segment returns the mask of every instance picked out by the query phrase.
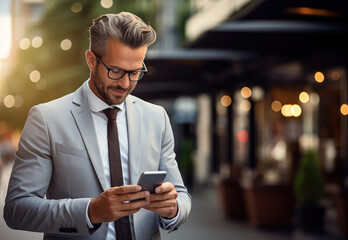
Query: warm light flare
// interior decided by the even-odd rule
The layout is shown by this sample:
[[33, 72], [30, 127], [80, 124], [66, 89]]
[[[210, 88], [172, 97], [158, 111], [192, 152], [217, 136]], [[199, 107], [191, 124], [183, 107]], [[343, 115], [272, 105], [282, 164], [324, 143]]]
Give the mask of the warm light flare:
[[31, 43], [34, 48], [39, 48], [41, 47], [43, 43], [43, 39], [40, 37], [35, 37], [33, 38]]
[[12, 38], [11, 37], [11, 17], [7, 16], [3, 17], [0, 17], [0, 59], [3, 59], [7, 57], [10, 51], [11, 47]]
[[314, 76], [315, 81], [319, 82], [317, 83], [322, 83], [324, 81], [324, 77], [325, 78], [323, 73], [321, 72], [316, 72]]
[[15, 97], [12, 95], [7, 95], [4, 99], [4, 106], [7, 108], [12, 108], [15, 104]]
[[252, 93], [251, 89], [247, 87], [243, 87], [241, 90], [241, 93], [242, 97], [247, 98], [249, 98], [250, 97]]
[[251, 103], [247, 100], [243, 100], [240, 104], [240, 110], [245, 111], [243, 112], [247, 112], [249, 111], [251, 107]]
[[80, 2], [76, 2], [72, 4], [71, 9], [72, 12], [77, 13], [81, 12], [83, 8], [83, 6]]
[[301, 115], [302, 111], [301, 107], [297, 104], [295, 104], [291, 106], [291, 112], [292, 116], [297, 117], [299, 117]]
[[307, 103], [309, 100], [309, 94], [306, 92], [301, 92], [299, 96], [299, 100], [303, 103]]
[[35, 70], [31, 72], [30, 75], [30, 81], [34, 83], [38, 82], [40, 80], [41, 76], [40, 72], [36, 70]]
[[281, 109], [281, 112], [283, 116], [288, 117], [299, 117], [301, 115], [302, 111], [301, 107], [297, 104], [284, 104]]
[[281, 111], [282, 115], [286, 117], [290, 117], [292, 116], [291, 109], [291, 105], [289, 104], [285, 104], [284, 106], [283, 104]]
[[346, 104], [342, 104], [340, 108], [340, 111], [342, 115], [348, 115], [348, 105]]
[[320, 16], [331, 17], [341, 17], [342, 15], [342, 14], [338, 12], [325, 9], [321, 9], [304, 7], [295, 7], [291, 8], [286, 8], [286, 10], [288, 13], [304, 15]]
[[67, 39], [64, 39], [61, 43], [60, 45], [62, 50], [68, 51], [66, 50], [68, 50], [72, 47], [72, 43], [71, 40]]
[[113, 5], [113, 0], [101, 0], [101, 6], [104, 8], [111, 8]]
[[230, 106], [232, 102], [232, 100], [230, 96], [226, 95], [225, 95], [221, 97], [221, 104], [226, 107]]
[[271, 107], [274, 112], [278, 112], [281, 111], [282, 105], [280, 101], [275, 100], [275, 101], [272, 102]]
[[21, 39], [19, 43], [19, 47], [23, 50], [27, 50], [30, 46], [31, 42], [30, 44], [30, 39], [28, 38], [24, 38], [22, 39]]

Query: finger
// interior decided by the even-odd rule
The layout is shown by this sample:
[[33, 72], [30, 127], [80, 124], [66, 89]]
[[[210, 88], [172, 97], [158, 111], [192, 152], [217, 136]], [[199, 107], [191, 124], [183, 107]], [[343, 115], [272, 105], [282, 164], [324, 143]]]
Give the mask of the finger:
[[171, 199], [176, 199], [178, 195], [178, 194], [174, 188], [172, 191], [166, 193], [160, 194], [162, 193], [156, 194], [150, 194], [150, 199], [151, 203], [153, 201], [161, 201]]
[[174, 206], [176, 204], [176, 200], [172, 199], [168, 200], [160, 201], [152, 201], [147, 205], [143, 208], [162, 208]]
[[160, 186], [156, 187], [155, 192], [158, 193], [162, 193], [172, 191], [174, 189], [174, 185], [173, 184], [169, 182], [164, 182], [166, 183], [162, 183]]
[[133, 193], [122, 194], [124, 195], [119, 195], [119, 197], [121, 201], [121, 202], [137, 200], [138, 199], [144, 199], [148, 201], [150, 201], [150, 192], [146, 191], [142, 191], [140, 192]]
[[134, 214], [140, 210], [142, 208], [135, 208], [137, 209], [127, 210], [123, 210], [118, 212], [118, 218], [120, 218], [128, 216]]
[[114, 187], [111, 188], [114, 194], [123, 194], [139, 192], [141, 191], [141, 186], [137, 185], [122, 185], [124, 186]]
[[120, 204], [119, 208], [118, 209], [122, 211], [134, 210], [140, 208], [145, 207], [150, 204], [150, 202], [145, 200], [138, 200], [140, 201], [129, 202]]

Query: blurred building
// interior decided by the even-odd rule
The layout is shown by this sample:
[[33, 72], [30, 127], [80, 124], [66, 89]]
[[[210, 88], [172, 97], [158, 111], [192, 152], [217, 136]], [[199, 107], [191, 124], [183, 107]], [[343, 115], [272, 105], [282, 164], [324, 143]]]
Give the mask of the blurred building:
[[[288, 226], [293, 212], [285, 212], [277, 208], [279, 203], [283, 203], [283, 208], [294, 209], [293, 186], [307, 149], [313, 149], [319, 158], [320, 172], [324, 179], [325, 196], [321, 199], [331, 222], [331, 230], [341, 226], [338, 222], [342, 211], [336, 208], [336, 192], [332, 189], [346, 189], [348, 176], [347, 85], [347, 72], [346, 55], [348, 51], [348, 6], [346, 1], [277, 1], [271, 0], [249, 1], [207, 1], [191, 1], [196, 10], [187, 22], [186, 33], [190, 41], [184, 50], [153, 55], [147, 60], [150, 71], [147, 81], [138, 86], [138, 94], [146, 98], [175, 99], [181, 96], [190, 97], [197, 101], [198, 111], [197, 120], [194, 125], [197, 142], [196, 154], [194, 159], [195, 177], [198, 183], [210, 182], [213, 176], [218, 176], [220, 180], [228, 179], [232, 198], [227, 201], [231, 207], [244, 192], [236, 189], [240, 187], [238, 181], [243, 182], [242, 189], [258, 191], [257, 193], [247, 191], [246, 196], [252, 197], [244, 203], [259, 203], [265, 212], [251, 214], [252, 225], [259, 226], [283, 224]], [[266, 222], [253, 217], [261, 215], [268, 216]], [[279, 219], [281, 211], [285, 214]], [[270, 219], [278, 219], [271, 223]]]
[[15, 63], [17, 62], [18, 55], [18, 51], [21, 49], [30, 47], [32, 40], [33, 36], [27, 36], [28, 30], [32, 26], [39, 20], [43, 13], [45, 9], [45, 0], [12, 0], [11, 6], [12, 28], [12, 48], [10, 56], [10, 62]]
[[197, 38], [207, 31], [215, 27], [216, 27], [227, 19], [232, 15], [242, 9], [249, 2], [252, 0], [236, 0], [232, 1], [228, 0], [191, 0], [191, 4], [192, 10], [194, 14], [188, 19], [186, 26], [186, 34], [187, 38], [191, 41]]

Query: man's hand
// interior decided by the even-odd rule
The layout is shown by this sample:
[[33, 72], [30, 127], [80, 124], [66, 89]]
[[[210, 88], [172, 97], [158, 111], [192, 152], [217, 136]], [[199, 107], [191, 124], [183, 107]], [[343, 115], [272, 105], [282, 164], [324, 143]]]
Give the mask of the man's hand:
[[161, 216], [161, 217], [170, 219], [175, 217], [177, 215], [178, 209], [176, 198], [177, 198], [178, 194], [173, 184], [169, 182], [165, 182], [156, 188], [155, 191], [156, 193], [150, 195], [150, 199], [151, 203], [143, 208], [156, 213]]
[[[111, 222], [116, 220], [122, 217], [128, 216], [135, 213], [150, 203], [150, 193], [147, 191], [141, 191], [141, 187], [137, 185], [124, 185], [126, 186], [114, 187], [107, 190], [94, 199], [92, 199], [89, 205], [89, 217], [92, 224], [95, 224], [103, 222]], [[144, 199], [139, 201], [129, 202], [138, 199]]]

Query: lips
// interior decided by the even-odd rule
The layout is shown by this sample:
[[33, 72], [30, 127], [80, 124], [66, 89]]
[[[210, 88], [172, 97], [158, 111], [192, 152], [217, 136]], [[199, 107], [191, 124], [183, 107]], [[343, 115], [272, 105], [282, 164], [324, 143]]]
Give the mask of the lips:
[[112, 92], [113, 93], [117, 95], [123, 95], [126, 91], [127, 90], [119, 87], [109, 87], [109, 88]]

